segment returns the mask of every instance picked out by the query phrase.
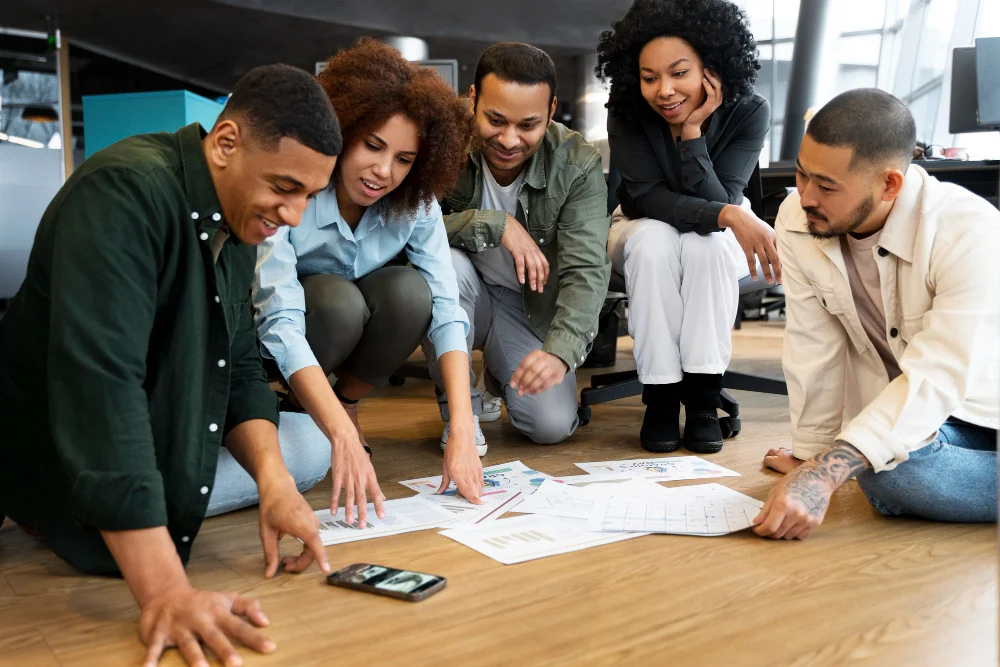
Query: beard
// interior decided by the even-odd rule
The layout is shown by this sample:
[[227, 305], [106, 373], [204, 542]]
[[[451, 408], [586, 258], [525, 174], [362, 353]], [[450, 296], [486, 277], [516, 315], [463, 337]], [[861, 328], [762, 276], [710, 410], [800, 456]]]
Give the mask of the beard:
[[831, 238], [847, 234], [859, 228], [867, 219], [875, 207], [875, 197], [869, 197], [862, 200], [848, 216], [844, 221], [837, 223], [830, 223], [828, 218], [820, 213], [816, 208], [803, 207], [804, 212], [829, 224], [826, 230], [818, 230], [811, 221], [807, 219], [807, 223], [810, 234], [816, 238]]

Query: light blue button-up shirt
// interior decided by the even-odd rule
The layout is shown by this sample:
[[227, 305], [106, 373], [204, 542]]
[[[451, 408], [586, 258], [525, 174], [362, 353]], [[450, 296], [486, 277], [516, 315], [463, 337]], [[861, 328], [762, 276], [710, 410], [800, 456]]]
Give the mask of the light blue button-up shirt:
[[438, 355], [457, 350], [467, 352], [466, 338], [469, 328], [468, 316], [460, 306], [457, 280], [450, 256], [450, 249], [439, 203], [435, 200], [407, 216], [393, 215], [383, 199], [367, 209], [353, 232], [341, 215], [333, 186], [319, 193], [305, 212], [298, 228], [283, 227], [259, 246], [253, 295], [255, 314], [263, 357], [275, 360], [285, 379], [306, 366], [319, 365], [305, 337], [305, 297], [299, 278], [316, 274], [336, 275], [355, 281], [383, 266], [405, 248], [409, 261], [427, 281], [432, 297], [432, 317], [428, 333]]

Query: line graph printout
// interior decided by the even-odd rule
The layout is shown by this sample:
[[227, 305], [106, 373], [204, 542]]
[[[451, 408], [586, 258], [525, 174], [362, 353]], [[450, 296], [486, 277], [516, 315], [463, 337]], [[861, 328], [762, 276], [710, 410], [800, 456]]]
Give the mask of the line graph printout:
[[[727, 493], [698, 491], [698, 486], [671, 489], [672, 493], [663, 498], [644, 498], [614, 495], [602, 497], [594, 503], [588, 522], [588, 529], [603, 531], [634, 531], [642, 533], [661, 533], [706, 536], [718, 536], [746, 529], [752, 526], [752, 521], [764, 504], [760, 501], [731, 490], [726, 489]], [[689, 493], [684, 493], [684, 489], [696, 489]]]
[[642, 533], [627, 532], [619, 533], [589, 531], [584, 520], [529, 514], [473, 526], [466, 525], [442, 531], [441, 534], [504, 564], [512, 564], [580, 550], [642, 536]]
[[636, 477], [609, 476], [604, 480], [600, 480], [599, 476], [586, 475], [570, 481], [559, 478], [545, 481], [534, 494], [524, 499], [513, 511], [517, 512], [549, 515], [580, 519], [588, 519], [593, 505], [600, 496], [612, 494], [630, 496], [643, 496], [656, 497], [668, 494], [669, 490], [649, 480]]
[[450, 525], [456, 521], [456, 516], [445, 509], [427, 501], [421, 495], [404, 499], [386, 501], [384, 505], [386, 516], [382, 520], [377, 517], [373, 503], [368, 503], [366, 528], [358, 528], [357, 518], [353, 525], [346, 522], [344, 506], [339, 508], [335, 516], [328, 510], [315, 511], [320, 523], [320, 536], [324, 546], [380, 537]]
[[674, 456], [656, 458], [614, 461], [592, 462], [574, 464], [586, 472], [592, 474], [632, 474], [656, 481], [666, 481], [689, 480], [736, 476], [741, 476], [739, 473], [714, 464], [696, 456]]
[[449, 490], [442, 494], [422, 494], [416, 497], [421, 499], [425, 502], [433, 504], [452, 513], [455, 520], [455, 525], [469, 523], [480, 523], [497, 519], [506, 512], [512, 510], [524, 498], [524, 493], [517, 489], [485, 488], [480, 500], [482, 504], [476, 505], [455, 492]]

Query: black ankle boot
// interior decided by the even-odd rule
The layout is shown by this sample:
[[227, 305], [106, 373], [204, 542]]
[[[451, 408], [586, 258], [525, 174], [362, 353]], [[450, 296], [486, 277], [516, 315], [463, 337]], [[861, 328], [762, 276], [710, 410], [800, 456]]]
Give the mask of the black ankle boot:
[[641, 446], [649, 452], [664, 453], [674, 452], [681, 447], [679, 423], [680, 402], [679, 397], [680, 383], [662, 385], [644, 385], [642, 397], [643, 403], [647, 406], [640, 433]]
[[721, 406], [722, 375], [685, 373], [682, 382], [682, 395], [685, 406], [685, 416], [684, 445], [691, 453], [710, 454], [721, 451], [723, 444], [723, 437], [717, 411]]

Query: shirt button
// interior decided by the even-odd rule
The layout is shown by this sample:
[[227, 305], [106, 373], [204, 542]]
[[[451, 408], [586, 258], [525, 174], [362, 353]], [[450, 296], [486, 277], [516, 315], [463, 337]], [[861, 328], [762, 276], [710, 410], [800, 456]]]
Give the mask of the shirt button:
[[878, 252], [879, 256], [884, 257], [888, 255], [890, 253], [884, 248], [880, 247], [877, 252]]
[[187, 543], [190, 542], [190, 537], [188, 536], [184, 536], [180, 539], [183, 543]]
[[893, 338], [894, 338], [898, 336], [898, 329], [894, 327], [890, 330], [889, 335]]
[[204, 495], [208, 494], [209, 490], [209, 487], [205, 486], [200, 487], [200, 492], [203, 496]]
[[544, 243], [544, 240], [541, 238], [539, 238], [538, 241], [539, 244]]
[[222, 217], [220, 213], [217, 212], [212, 215], [212, 219], [217, 222], [221, 220], [221, 216]]
[[218, 425], [215, 423], [211, 423], [209, 426], [209, 431], [215, 433], [218, 429]]
[[217, 363], [218, 367], [223, 369], [226, 365], [226, 361], [223, 359], [219, 359]]
[[199, 238], [203, 241], [209, 240], [208, 239], [209, 237], [207, 233], [206, 232], [202, 232]]
[[214, 298], [215, 303], [220, 303], [221, 301], [220, 296], [216, 295]]
[[195, 220], [196, 220], [200, 217], [199, 216], [198, 212], [192, 212], [191, 214], [191, 218]]

